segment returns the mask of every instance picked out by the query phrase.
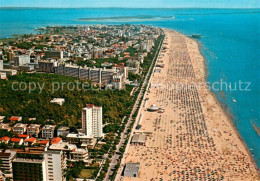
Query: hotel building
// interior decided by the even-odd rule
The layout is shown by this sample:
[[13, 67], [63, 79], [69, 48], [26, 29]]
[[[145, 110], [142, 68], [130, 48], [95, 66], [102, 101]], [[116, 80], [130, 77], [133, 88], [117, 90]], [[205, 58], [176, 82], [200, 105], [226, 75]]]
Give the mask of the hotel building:
[[98, 138], [103, 136], [102, 125], [102, 115], [103, 117], [102, 111], [102, 107], [96, 106], [92, 104], [87, 104], [87, 107], [83, 108], [82, 111], [82, 131], [88, 136], [93, 136]]

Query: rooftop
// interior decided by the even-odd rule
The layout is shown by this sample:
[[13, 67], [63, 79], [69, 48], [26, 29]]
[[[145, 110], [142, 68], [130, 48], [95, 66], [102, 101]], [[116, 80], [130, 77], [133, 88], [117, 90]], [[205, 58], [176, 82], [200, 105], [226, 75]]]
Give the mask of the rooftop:
[[11, 142], [15, 142], [18, 143], [23, 139], [21, 138], [11, 138]]
[[10, 140], [10, 138], [6, 136], [5, 136], [0, 139], [1, 140], [6, 141]]
[[134, 143], [145, 143], [146, 137], [146, 135], [140, 134], [137, 134], [133, 135], [131, 142]]
[[36, 140], [37, 139], [32, 137], [24, 140], [26, 141], [24, 142], [27, 142], [34, 143]]
[[124, 176], [138, 177], [139, 167], [140, 169], [140, 163], [126, 163], [124, 171]]
[[27, 125], [28, 124], [18, 123], [14, 125], [13, 128], [25, 128]]
[[67, 135], [67, 138], [86, 138], [87, 140], [87, 138], [91, 139], [95, 138], [92, 136], [88, 136], [84, 134], [77, 134], [71, 133]]
[[40, 128], [40, 124], [30, 124], [28, 127], [28, 129], [36, 129]]
[[59, 131], [66, 131], [70, 129], [69, 127], [61, 126], [63, 127], [59, 127], [58, 130]]
[[148, 111], [156, 111], [160, 109], [154, 104], [152, 105], [148, 108]]
[[46, 125], [41, 129], [50, 130], [54, 130], [56, 126], [57, 125]]
[[26, 134], [25, 134], [18, 134], [18, 137], [21, 138], [26, 138], [30, 136]]
[[13, 116], [9, 119], [12, 121], [17, 121], [22, 119], [22, 117], [17, 116]]
[[61, 142], [62, 140], [62, 138], [58, 137], [56, 137], [51, 140], [51, 144], [57, 144]]

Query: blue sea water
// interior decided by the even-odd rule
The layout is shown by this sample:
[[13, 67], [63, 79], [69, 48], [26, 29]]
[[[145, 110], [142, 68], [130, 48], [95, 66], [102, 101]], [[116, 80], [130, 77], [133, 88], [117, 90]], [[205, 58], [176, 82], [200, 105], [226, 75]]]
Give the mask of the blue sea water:
[[[221, 95], [219, 91], [214, 91], [217, 95], [220, 101], [224, 103], [224, 107], [227, 107], [234, 116], [234, 122], [241, 136], [254, 156], [256, 163], [260, 168], [260, 138], [253, 129], [251, 122], [255, 122], [260, 128], [260, 31], [260, 9], [122, 9], [111, 8], [105, 9], [31, 9], [30, 8], [20, 9], [15, 8], [13, 9], [0, 9], [0, 37], [9, 37], [13, 34], [35, 33], [34, 28], [38, 27], [56, 25], [114, 24], [121, 24], [125, 22], [118, 22], [111, 20], [102, 22], [102, 20], [94, 22], [88, 21], [78, 21], [79, 18], [96, 18], [149, 15], [155, 17], [164, 17], [175, 16], [175, 19], [166, 19], [160, 18], [148, 21], [142, 20], [131, 22], [131, 18], [124, 23], [154, 25], [177, 30], [187, 35], [198, 33], [203, 36], [199, 41], [201, 44], [201, 50], [206, 59], [206, 63], [208, 70], [208, 76], [207, 81], [212, 82], [219, 82], [221, 78], [223, 81], [232, 83], [231, 87], [234, 88], [236, 82], [238, 87], [239, 80], [244, 82], [250, 82], [249, 91], [234, 91], [224, 90], [225, 98]], [[246, 83], [241, 87], [245, 89]]]

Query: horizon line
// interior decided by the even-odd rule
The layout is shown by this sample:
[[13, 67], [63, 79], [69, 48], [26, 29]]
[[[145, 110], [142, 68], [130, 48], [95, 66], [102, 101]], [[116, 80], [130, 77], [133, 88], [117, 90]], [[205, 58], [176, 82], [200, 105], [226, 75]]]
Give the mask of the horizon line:
[[124, 9], [260, 9], [260, 7], [244, 8], [246, 7], [147, 7], [142, 7], [138, 8], [134, 7], [1, 7], [0, 5], [0, 9], [34, 9], [119, 9], [117, 8]]

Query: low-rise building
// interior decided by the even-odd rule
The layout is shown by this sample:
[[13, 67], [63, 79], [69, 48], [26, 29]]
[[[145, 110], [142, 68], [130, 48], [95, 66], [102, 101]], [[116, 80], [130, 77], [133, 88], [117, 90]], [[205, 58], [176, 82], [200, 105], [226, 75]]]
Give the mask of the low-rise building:
[[7, 79], [7, 76], [5, 72], [0, 72], [0, 79], [5, 80], [3, 79]]
[[132, 143], [136, 145], [145, 145], [146, 137], [146, 135], [140, 134], [134, 134], [132, 138], [131, 143]]
[[7, 75], [13, 76], [17, 74], [17, 70], [9, 69], [2, 69], [4, 70], [0, 70], [0, 73], [5, 73]]
[[24, 141], [22, 138], [11, 138], [10, 141], [13, 145], [22, 145]]
[[77, 148], [76, 150], [70, 153], [71, 155], [71, 160], [69, 161], [81, 161], [88, 162], [88, 150], [83, 148]]
[[18, 55], [20, 56], [15, 56], [14, 59], [14, 65], [16, 66], [20, 66], [25, 65], [30, 63], [30, 56], [28, 55]]
[[46, 51], [45, 54], [45, 58], [47, 59], [51, 58], [56, 59], [63, 59], [63, 51]]
[[6, 116], [0, 116], [0, 123], [2, 123], [4, 121], [5, 117]]
[[28, 139], [29, 137], [29, 135], [27, 134], [18, 134], [18, 137], [24, 139]]
[[11, 131], [11, 128], [9, 124], [7, 123], [0, 123], [0, 129], [4, 130]]
[[10, 116], [10, 121], [14, 123], [14, 122], [18, 122], [22, 121], [22, 117], [18, 116], [12, 116], [11, 118]]
[[24, 144], [27, 146], [30, 146], [35, 144], [37, 139], [32, 137], [30, 138], [28, 138], [24, 140]]
[[96, 143], [96, 139], [92, 136], [88, 136], [84, 134], [76, 134], [70, 133], [72, 134], [68, 134], [67, 137], [66, 136], [68, 142], [72, 144], [81, 144], [82, 147], [94, 147]]
[[56, 125], [45, 125], [42, 129], [42, 138], [47, 138], [47, 139], [55, 137], [54, 136], [54, 132]]
[[65, 100], [64, 98], [55, 98], [49, 102], [54, 103], [55, 103], [61, 106], [64, 104]]
[[123, 175], [127, 177], [138, 177], [139, 170], [140, 166], [140, 163], [126, 163], [124, 170]]
[[5, 136], [1, 138], [0, 141], [2, 143], [8, 144], [10, 140], [10, 137]]
[[62, 138], [58, 137], [56, 137], [52, 139], [51, 142], [52, 146], [54, 144], [58, 144], [62, 142]]
[[40, 131], [40, 125], [38, 124], [30, 124], [27, 128], [27, 134], [32, 137], [38, 137], [38, 135]]
[[27, 124], [19, 123], [18, 123], [14, 125], [12, 129], [14, 130], [12, 131], [18, 134], [22, 134], [26, 132], [26, 130]]
[[70, 128], [68, 127], [63, 126], [59, 128], [58, 128], [57, 132], [57, 136], [66, 137], [70, 132]]

